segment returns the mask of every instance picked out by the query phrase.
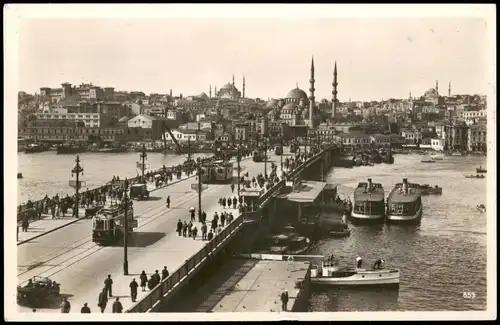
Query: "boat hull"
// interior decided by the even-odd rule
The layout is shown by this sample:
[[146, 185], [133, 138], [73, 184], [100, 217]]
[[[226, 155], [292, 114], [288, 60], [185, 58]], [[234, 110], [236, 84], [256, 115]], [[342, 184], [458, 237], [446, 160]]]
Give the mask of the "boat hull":
[[391, 272], [387, 271], [383, 272], [371, 272], [360, 272], [356, 274], [346, 277], [333, 277], [325, 276], [311, 277], [311, 283], [313, 284], [335, 286], [398, 286], [400, 282], [400, 272]]
[[386, 218], [388, 222], [413, 222], [417, 221], [421, 219], [422, 215], [423, 206], [421, 205], [417, 211], [414, 215], [406, 216], [394, 215], [388, 214]]
[[351, 218], [355, 220], [366, 221], [373, 221], [382, 220], [384, 219], [384, 215], [382, 214], [368, 214], [370, 215], [356, 213], [353, 211], [350, 216]]

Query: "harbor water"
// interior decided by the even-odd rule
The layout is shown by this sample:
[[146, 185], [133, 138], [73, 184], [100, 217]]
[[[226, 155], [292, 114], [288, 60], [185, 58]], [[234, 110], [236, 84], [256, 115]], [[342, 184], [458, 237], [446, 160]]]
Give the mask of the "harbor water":
[[[51, 197], [57, 194], [61, 195], [74, 194], [74, 189], [69, 186], [69, 180], [76, 180], [72, 177], [71, 172], [75, 165], [76, 155], [57, 155], [54, 150], [40, 153], [32, 154], [18, 153], [18, 172], [23, 174], [23, 178], [18, 180], [18, 204], [25, 203], [28, 199], [35, 200], [42, 199], [46, 194]], [[121, 179], [135, 177], [142, 172], [137, 167], [137, 163], [140, 159], [140, 152], [112, 153], [92, 153], [88, 152], [80, 154], [81, 165], [84, 170], [84, 174], [80, 176], [80, 180], [85, 181], [85, 188], [91, 189], [103, 185], [112, 179], [114, 175], [119, 176]], [[168, 167], [180, 164], [187, 159], [187, 155], [181, 155], [157, 153], [148, 153], [145, 163], [149, 168], [145, 170], [156, 170], [164, 165]], [[192, 154], [193, 158], [211, 156], [210, 152], [209, 153]]]
[[[399, 291], [390, 289], [352, 289], [322, 288], [311, 295], [309, 311], [445, 311], [486, 310], [487, 275], [487, 214], [479, 212], [475, 207], [479, 204], [486, 204], [486, 189], [487, 179], [465, 179], [465, 175], [475, 174], [476, 167], [487, 165], [485, 157], [450, 156], [431, 164], [421, 162], [423, 155], [396, 155], [394, 165], [380, 164], [372, 167], [336, 168], [330, 172], [328, 182], [337, 184], [340, 198], [351, 197], [358, 183], [370, 179], [383, 185], [387, 196], [396, 183], [402, 182], [402, 178], [408, 178], [409, 182], [441, 186], [444, 194], [423, 196], [424, 211], [419, 225], [350, 225], [352, 236], [345, 238], [320, 240], [310, 254], [335, 254], [344, 266], [354, 266], [357, 254], [363, 258], [364, 267], [370, 268], [376, 259], [383, 258], [386, 262], [386, 266], [400, 268], [401, 276]], [[467, 299], [463, 297], [464, 292], [475, 292], [475, 298]]]

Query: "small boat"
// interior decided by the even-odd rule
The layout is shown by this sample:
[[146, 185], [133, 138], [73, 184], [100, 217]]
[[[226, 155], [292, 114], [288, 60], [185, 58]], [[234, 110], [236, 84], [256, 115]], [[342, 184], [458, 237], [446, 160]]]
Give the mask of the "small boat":
[[350, 230], [347, 224], [345, 223], [341, 223], [333, 225], [332, 225], [328, 231], [329, 236], [335, 238], [347, 237], [350, 236]]
[[435, 160], [429, 159], [425, 159], [420, 162], [424, 163], [435, 163]]
[[479, 174], [488, 172], [487, 171], [487, 170], [482, 168], [482, 166], [478, 167], [480, 168], [476, 168], [476, 172]]
[[295, 228], [291, 226], [287, 226], [281, 234], [270, 236], [270, 241], [268, 246], [271, 253], [286, 254], [290, 254], [295, 255], [300, 254], [306, 251], [309, 247], [311, 243], [309, 238], [297, 235]]
[[463, 154], [461, 152], [457, 151], [454, 152], [453, 151], [451, 155], [454, 156], [462, 156]]
[[48, 147], [42, 144], [34, 143], [27, 145], [24, 151], [26, 153], [35, 153], [44, 152], [48, 150]]
[[486, 177], [483, 175], [478, 174], [476, 175], [466, 175], [465, 178], [472, 178], [479, 179], [483, 179]]
[[436, 153], [432, 153], [431, 155], [431, 159], [434, 160], [443, 160], [443, 155]]
[[481, 205], [477, 205], [477, 207], [476, 207], [478, 211], [482, 212], [482, 213], [486, 212], [486, 208], [484, 204], [479, 204]]
[[334, 261], [322, 261], [321, 265], [313, 265], [311, 268], [311, 283], [316, 284], [339, 286], [367, 286], [374, 285], [378, 286], [385, 285], [399, 285], [400, 279], [400, 269], [374, 269], [368, 270], [359, 268], [339, 268], [337, 263]]
[[57, 147], [57, 154], [74, 154], [83, 153], [88, 151], [88, 147], [82, 144], [77, 145], [65, 144]]
[[22, 179], [23, 177], [22, 173], [17, 173], [17, 179]]
[[433, 187], [427, 184], [424, 184], [420, 185], [421, 194], [424, 195], [429, 195], [434, 194], [441, 195], [442, 193], [442, 188], [436, 185]]
[[94, 151], [92, 152], [99, 153], [118, 153], [127, 152], [127, 148], [125, 147], [113, 147], [109, 148], [101, 148], [97, 149]]

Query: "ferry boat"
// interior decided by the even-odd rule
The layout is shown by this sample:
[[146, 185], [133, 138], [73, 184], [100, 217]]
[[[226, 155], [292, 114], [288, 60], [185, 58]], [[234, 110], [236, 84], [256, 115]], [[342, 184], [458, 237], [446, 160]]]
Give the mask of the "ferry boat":
[[488, 172], [487, 171], [487, 170], [482, 168], [482, 166], [478, 167], [480, 168], [476, 168], [476, 172], [479, 174]]
[[384, 200], [385, 194], [383, 187], [380, 183], [372, 183], [372, 179], [370, 177], [367, 183], [363, 182], [360, 182], [354, 192], [354, 200], [353, 209], [351, 213], [351, 218], [355, 220], [373, 221], [378, 220], [383, 220], [385, 212]]
[[[124, 236], [125, 207], [124, 204], [120, 202], [120, 203], [108, 205], [96, 213], [92, 220], [92, 241], [100, 245], [106, 245], [114, 243]], [[137, 219], [134, 219], [133, 210], [133, 206], [130, 202], [127, 207], [128, 231], [130, 234], [138, 224]]]
[[61, 145], [57, 147], [57, 154], [76, 154], [83, 153], [88, 151], [88, 147], [84, 145], [80, 144], [78, 145], [74, 145], [64, 144], [66, 145]]
[[398, 183], [390, 193], [387, 202], [387, 221], [416, 221], [420, 219], [422, 215], [423, 206], [421, 196], [423, 195], [419, 184], [410, 184], [405, 177], [402, 183]]
[[424, 185], [420, 185], [419, 187], [422, 193], [422, 195], [429, 195], [434, 194], [441, 195], [442, 193], [442, 188], [436, 185], [433, 187], [427, 184], [422, 184]]
[[321, 265], [312, 265], [310, 278], [312, 284], [316, 284], [336, 286], [367, 286], [374, 285], [378, 286], [387, 285], [393, 285], [398, 286], [400, 281], [400, 269], [372, 269], [370, 270], [354, 268], [340, 268], [336, 261], [322, 261]]

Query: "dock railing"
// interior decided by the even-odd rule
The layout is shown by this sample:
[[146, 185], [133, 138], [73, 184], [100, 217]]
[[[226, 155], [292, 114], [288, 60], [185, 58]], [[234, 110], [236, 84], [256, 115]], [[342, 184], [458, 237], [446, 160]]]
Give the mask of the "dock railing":
[[[228, 237], [239, 230], [243, 223], [245, 213], [240, 213], [234, 220], [210, 241], [205, 245], [196, 253], [185, 261], [179, 268], [162, 281], [135, 305], [125, 312], [134, 313], [148, 312], [160, 303], [163, 296], [173, 290], [201, 263], [212, 253], [224, 244]], [[259, 207], [266, 203], [269, 199], [279, 192], [285, 184], [285, 180], [283, 179], [268, 190], [259, 198]], [[321, 151], [301, 164], [297, 168], [290, 172], [289, 176], [295, 176], [312, 163], [322, 156], [325, 150]]]

